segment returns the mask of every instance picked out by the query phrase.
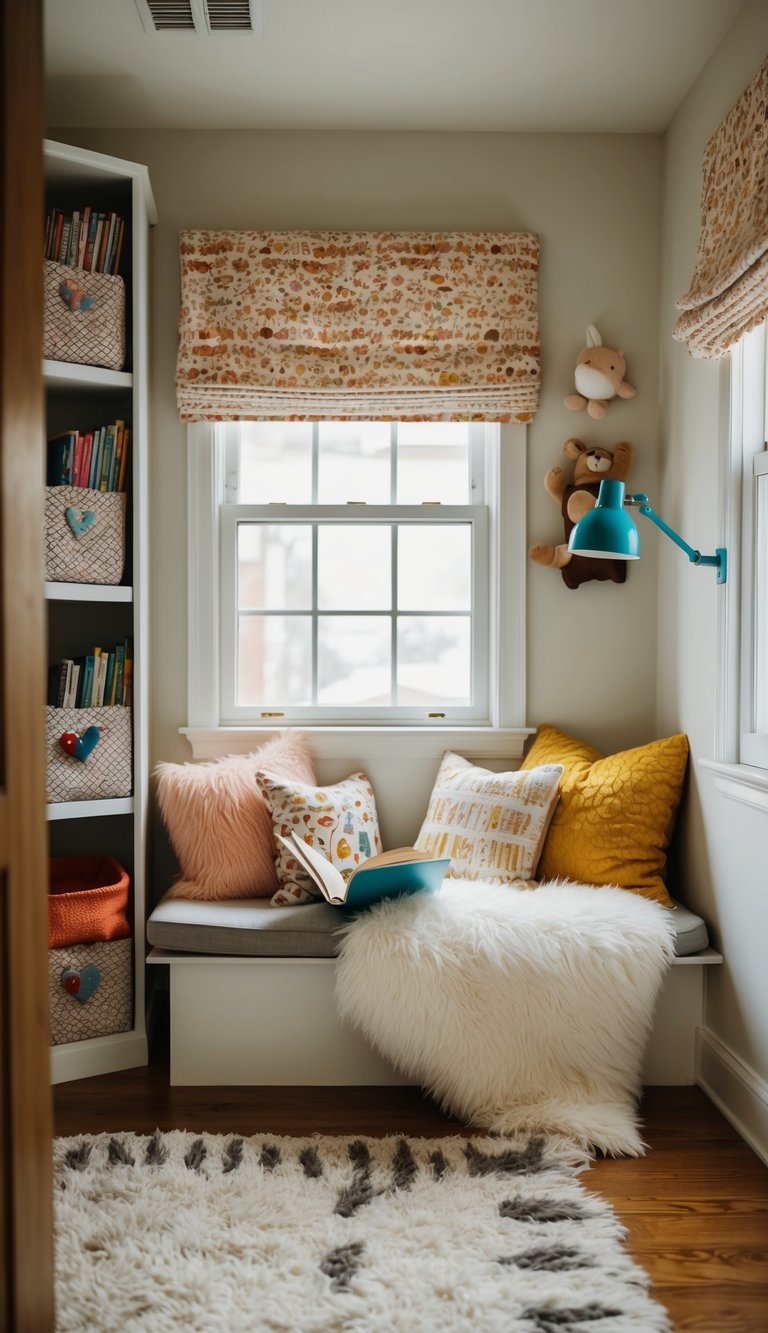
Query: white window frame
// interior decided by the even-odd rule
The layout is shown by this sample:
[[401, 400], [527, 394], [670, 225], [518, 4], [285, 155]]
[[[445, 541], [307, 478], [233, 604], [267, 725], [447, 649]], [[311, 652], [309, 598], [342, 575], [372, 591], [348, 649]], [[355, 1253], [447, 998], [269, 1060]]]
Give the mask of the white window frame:
[[723, 370], [723, 401], [728, 404], [727, 439], [724, 461], [724, 520], [729, 556], [729, 575], [720, 628], [721, 656], [716, 763], [765, 771], [768, 782], [768, 731], [763, 720], [756, 720], [757, 701], [755, 683], [759, 660], [765, 670], [768, 642], [768, 618], [763, 610], [759, 615], [756, 600], [756, 573], [760, 565], [768, 570], [768, 530], [758, 523], [758, 490], [768, 492], [768, 452], [765, 447], [768, 436], [768, 322], [741, 340], [734, 348]]
[[[222, 686], [222, 611], [221, 576], [224, 542], [227, 560], [232, 558], [233, 527], [240, 509], [252, 514], [254, 507], [231, 506], [232, 513], [224, 519], [222, 502], [227, 486], [225, 450], [216, 450], [214, 423], [198, 423], [188, 428], [188, 727], [184, 729], [193, 741], [193, 733], [226, 730], [231, 736], [307, 722], [322, 727], [402, 729], [517, 730], [525, 727], [526, 616], [525, 611], [526, 552], [525, 509], [526, 483], [526, 426], [489, 423], [472, 429], [482, 433], [488, 518], [487, 545], [487, 570], [481, 595], [487, 611], [488, 690], [481, 709], [445, 711], [449, 715], [428, 717], [424, 709], [403, 710], [381, 717], [364, 708], [337, 713], [326, 707], [310, 716], [304, 709], [274, 717], [267, 708], [250, 718], [228, 717], [221, 705], [226, 696]], [[444, 521], [449, 509], [459, 514], [459, 507], [439, 506], [429, 516], [430, 521]], [[392, 508], [376, 508], [381, 521], [393, 522]], [[334, 519], [342, 513], [349, 522], [364, 516], [334, 509]], [[373, 506], [366, 506], [365, 518], [374, 517]], [[422, 520], [426, 517], [421, 506], [414, 508]]]

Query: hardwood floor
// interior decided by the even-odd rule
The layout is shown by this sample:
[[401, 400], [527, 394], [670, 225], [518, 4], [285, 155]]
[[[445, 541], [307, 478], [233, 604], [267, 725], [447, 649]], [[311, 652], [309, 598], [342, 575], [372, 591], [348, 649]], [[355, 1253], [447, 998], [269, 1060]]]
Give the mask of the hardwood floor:
[[[768, 1327], [768, 1171], [698, 1088], [651, 1088], [646, 1091], [642, 1110], [649, 1153], [644, 1159], [597, 1160], [582, 1178], [584, 1185], [610, 1200], [628, 1228], [631, 1252], [652, 1277], [655, 1296], [667, 1307], [677, 1329], [708, 1333], [764, 1333]], [[165, 1055], [159, 1051], [149, 1067], [57, 1086], [55, 1090], [55, 1134], [68, 1135], [117, 1130], [140, 1132], [177, 1128], [198, 1132], [371, 1134], [395, 1133], [432, 1136], [471, 1132], [412, 1088], [169, 1088]]]

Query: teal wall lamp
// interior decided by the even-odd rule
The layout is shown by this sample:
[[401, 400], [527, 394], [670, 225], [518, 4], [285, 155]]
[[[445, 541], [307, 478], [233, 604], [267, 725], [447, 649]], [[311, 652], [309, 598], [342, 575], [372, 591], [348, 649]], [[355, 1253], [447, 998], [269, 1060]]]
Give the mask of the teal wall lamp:
[[636, 526], [627, 509], [634, 506], [686, 553], [691, 563], [700, 566], [710, 566], [716, 568], [718, 584], [725, 584], [727, 577], [727, 553], [725, 548], [716, 548], [715, 555], [705, 555], [691, 546], [654, 511], [645, 494], [624, 495], [624, 482], [616, 480], [602, 480], [595, 508], [578, 521], [571, 532], [568, 545], [573, 554], [589, 557], [634, 560], [640, 558], [640, 537]]

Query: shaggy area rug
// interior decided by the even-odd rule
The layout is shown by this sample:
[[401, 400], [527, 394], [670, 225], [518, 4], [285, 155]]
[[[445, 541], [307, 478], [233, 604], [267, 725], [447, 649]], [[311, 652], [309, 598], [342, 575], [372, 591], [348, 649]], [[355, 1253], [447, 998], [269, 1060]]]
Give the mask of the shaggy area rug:
[[149, 1137], [123, 1133], [55, 1141], [57, 1328], [62, 1331], [233, 1333], [342, 1331], [351, 1333], [553, 1333], [663, 1333], [671, 1327], [665, 1313], [647, 1294], [648, 1279], [622, 1249], [623, 1229], [609, 1206], [574, 1180], [586, 1157], [561, 1140], [484, 1138], [384, 1139], [233, 1137], [172, 1132]]
[[670, 916], [657, 904], [625, 890], [550, 883], [533, 891], [459, 880], [446, 881], [437, 895], [420, 894], [382, 902], [347, 925], [336, 972], [336, 998], [341, 1017], [361, 1029], [366, 1038], [403, 1073], [429, 1090], [446, 1109], [472, 1125], [502, 1133], [529, 1131], [564, 1134], [580, 1145], [612, 1154], [639, 1155], [643, 1149], [636, 1116], [642, 1066], [657, 994], [673, 950]]

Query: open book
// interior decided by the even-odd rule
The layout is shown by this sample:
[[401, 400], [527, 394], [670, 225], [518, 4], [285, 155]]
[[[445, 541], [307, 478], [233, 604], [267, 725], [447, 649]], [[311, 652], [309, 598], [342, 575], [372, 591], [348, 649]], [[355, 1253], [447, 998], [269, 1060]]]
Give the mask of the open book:
[[450, 858], [433, 859], [412, 848], [400, 848], [373, 856], [358, 866], [346, 880], [339, 870], [325, 856], [292, 831], [289, 837], [280, 839], [318, 887], [329, 904], [357, 911], [382, 899], [424, 890], [433, 892], [438, 889], [450, 865]]

